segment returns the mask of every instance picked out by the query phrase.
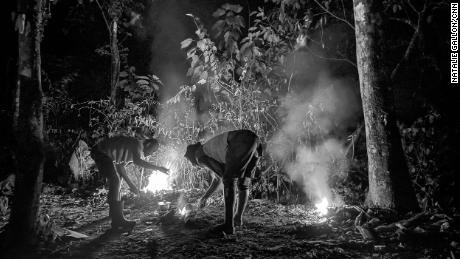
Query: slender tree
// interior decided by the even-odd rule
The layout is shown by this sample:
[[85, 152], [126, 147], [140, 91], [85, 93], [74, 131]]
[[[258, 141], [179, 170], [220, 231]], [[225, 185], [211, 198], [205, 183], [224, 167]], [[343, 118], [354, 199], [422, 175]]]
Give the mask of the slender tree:
[[119, 74], [120, 76], [120, 66], [121, 62], [120, 57], [120, 53], [118, 36], [121, 16], [124, 7], [132, 1], [128, 0], [97, 0], [95, 1], [99, 8], [101, 12], [109, 37], [109, 44], [111, 63], [110, 86], [110, 99], [112, 103], [118, 106], [119, 99], [117, 101]]
[[355, 25], [357, 62], [365, 123], [369, 178], [369, 191], [367, 199], [368, 206], [386, 209], [392, 209], [402, 212], [418, 208], [414, 192], [410, 181], [404, 153], [402, 149], [400, 134], [396, 124], [393, 108], [389, 68], [385, 61], [384, 27], [385, 23], [382, 2], [378, 0], [353, 0]]
[[16, 137], [16, 146], [15, 155], [17, 162], [17, 167], [15, 185], [15, 191], [9, 223], [9, 241], [14, 245], [32, 245], [36, 243], [37, 233], [37, 216], [39, 212], [39, 200], [43, 175], [44, 155], [43, 120], [43, 94], [41, 80], [41, 62], [40, 43], [42, 38], [44, 1], [40, 0], [29, 1], [25, 0], [17, 0], [16, 27], [18, 34], [18, 61], [17, 88], [15, 102], [16, 110], [14, 118], [14, 126]]

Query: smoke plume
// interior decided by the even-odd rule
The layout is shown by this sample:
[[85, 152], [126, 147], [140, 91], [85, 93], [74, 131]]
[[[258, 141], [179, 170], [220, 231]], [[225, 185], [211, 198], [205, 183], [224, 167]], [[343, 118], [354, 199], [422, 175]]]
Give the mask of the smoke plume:
[[351, 84], [346, 80], [333, 79], [323, 74], [314, 84], [300, 91], [287, 94], [281, 100], [279, 115], [282, 119], [282, 125], [280, 129], [271, 140], [268, 148], [271, 155], [275, 160], [279, 161], [290, 178], [302, 186], [304, 191], [312, 202], [316, 202], [326, 198], [331, 202], [340, 203], [340, 198], [333, 194], [328, 182], [331, 176], [342, 172], [346, 169], [344, 139], [347, 127], [356, 120], [359, 109], [357, 97], [352, 90]]

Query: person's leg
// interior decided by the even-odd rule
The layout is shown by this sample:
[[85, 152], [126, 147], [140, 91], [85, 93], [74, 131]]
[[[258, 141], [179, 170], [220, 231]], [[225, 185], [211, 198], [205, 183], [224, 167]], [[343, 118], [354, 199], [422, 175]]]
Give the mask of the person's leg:
[[236, 213], [234, 219], [234, 225], [235, 227], [239, 227], [243, 225], [243, 220], [242, 220], [244, 212], [246, 208], [248, 198], [249, 194], [249, 188], [251, 180], [251, 178], [247, 177], [243, 177], [245, 178], [239, 178], [238, 181], [238, 201]]
[[244, 172], [244, 167], [247, 162], [248, 156], [248, 152], [252, 146], [252, 142], [247, 140], [252, 140], [251, 136], [244, 134], [234, 134], [228, 139], [228, 143], [225, 161], [225, 168], [223, 174], [224, 191], [225, 211], [225, 223], [219, 227], [223, 228], [226, 233], [234, 233], [234, 222], [235, 200], [235, 187], [237, 179], [243, 176]]
[[120, 189], [121, 181], [117, 174], [115, 172], [115, 174], [108, 178], [109, 188], [108, 196], [109, 210], [109, 216], [111, 219], [111, 224], [112, 228], [114, 228], [120, 225], [122, 221], [122, 217], [120, 213], [120, 198], [119, 193]]
[[234, 216], [235, 194], [235, 187], [236, 179], [231, 178], [229, 179], [225, 179], [223, 180], [224, 186], [224, 203], [225, 209], [224, 224], [220, 227], [224, 228], [222, 229], [225, 233], [230, 234], [234, 233], [233, 214]]
[[238, 179], [238, 202], [237, 209], [234, 220], [235, 227], [239, 227], [243, 225], [243, 221], [242, 219], [246, 208], [249, 195], [249, 189], [251, 182], [251, 180], [254, 175], [258, 159], [258, 156], [252, 156], [250, 160], [245, 169], [244, 177]]
[[109, 205], [109, 216], [111, 219], [111, 223], [112, 227], [116, 226], [120, 224], [120, 220], [119, 209], [120, 198], [119, 194], [121, 182], [114, 165], [110, 158], [99, 152], [96, 150], [92, 152], [92, 156], [96, 163], [96, 165], [101, 175], [102, 175], [107, 179], [109, 187], [107, 201]]
[[[121, 199], [120, 194], [121, 180], [121, 176], [117, 173], [116, 175], [118, 179], [118, 183], [116, 187], [113, 189], [117, 191], [117, 199], [115, 209], [116, 207], [116, 216], [115, 216], [117, 220], [116, 225], [112, 224], [112, 227], [123, 227], [130, 228], [134, 227], [136, 221], [132, 221], [126, 220], [123, 214], [124, 203]], [[117, 171], [121, 169], [118, 168], [125, 165], [116, 165], [116, 167], [115, 167]]]
[[258, 139], [252, 132], [246, 131], [240, 131], [229, 139], [226, 161], [226, 168], [233, 176], [238, 178], [238, 201], [234, 221], [234, 226], [240, 226], [243, 224], [242, 217], [246, 207], [249, 194], [249, 187], [258, 159], [257, 149], [258, 143]]

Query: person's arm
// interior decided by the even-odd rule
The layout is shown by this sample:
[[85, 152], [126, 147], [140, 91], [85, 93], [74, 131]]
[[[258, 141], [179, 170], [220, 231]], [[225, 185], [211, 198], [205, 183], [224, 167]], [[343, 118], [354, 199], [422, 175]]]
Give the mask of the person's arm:
[[203, 166], [208, 168], [214, 172], [221, 177], [223, 176], [225, 168], [223, 164], [208, 156], [202, 151], [202, 149], [198, 151], [197, 152], [197, 161], [200, 166]]
[[144, 160], [140, 158], [140, 156], [139, 152], [135, 152], [133, 155], [133, 162], [134, 164], [143, 168], [155, 170], [159, 171], [163, 173], [168, 174], [169, 169], [159, 166], [155, 165]]
[[221, 183], [221, 181], [220, 177], [215, 177], [215, 175], [208, 189], [205, 193], [201, 198], [199, 202], [199, 206], [200, 208], [204, 208], [206, 205], [207, 200], [217, 189]]
[[213, 171], [216, 175], [213, 176], [213, 179], [208, 189], [205, 193], [201, 198], [199, 202], [199, 207], [201, 208], [205, 207], [207, 199], [214, 193], [221, 183], [221, 177], [223, 176], [224, 170], [224, 165], [220, 163], [214, 159], [208, 156], [200, 149], [196, 154], [197, 156], [197, 161], [200, 166], [204, 166]]
[[120, 175], [126, 182], [130, 188], [131, 191], [136, 194], [139, 194], [139, 189], [135, 186], [127, 175], [125, 170], [125, 166], [122, 164], [117, 164], [116, 167], [117, 171]]
[[138, 160], [133, 160], [133, 162], [134, 164], [143, 168], [155, 170], [159, 171], [163, 173], [168, 174], [169, 169], [159, 166], [157, 166], [139, 158]]

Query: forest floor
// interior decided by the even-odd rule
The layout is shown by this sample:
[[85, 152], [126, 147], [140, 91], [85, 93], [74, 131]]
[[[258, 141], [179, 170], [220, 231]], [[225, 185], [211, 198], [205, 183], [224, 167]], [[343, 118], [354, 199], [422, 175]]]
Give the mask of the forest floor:
[[[36, 254], [36, 258], [260, 258], [455, 258], [458, 252], [458, 241], [453, 241], [452, 234], [426, 235], [424, 239], [410, 240], [401, 240], [400, 236], [390, 235], [366, 241], [353, 224], [355, 217], [342, 218], [339, 223], [337, 215], [338, 209], [331, 210], [328, 216], [320, 218], [313, 208], [302, 205], [282, 205], [266, 200], [254, 199], [250, 200], [245, 218], [245, 226], [233, 235], [227, 235], [210, 232], [211, 227], [223, 222], [223, 205], [221, 196], [215, 194], [205, 209], [193, 211], [185, 216], [179, 214], [178, 208], [197, 202], [200, 192], [196, 190], [184, 192], [166, 192], [146, 195], [135, 200], [126, 201], [125, 218], [138, 222], [131, 233], [117, 233], [110, 231], [110, 220], [108, 216], [108, 206], [105, 202], [105, 190], [95, 194], [84, 195], [56, 193], [55, 189], [50, 189], [42, 195], [42, 215], [47, 215], [42, 220], [45, 224], [49, 221], [54, 233], [42, 251]], [[171, 202], [169, 210], [160, 210], [158, 205], [160, 201]], [[0, 227], [5, 224], [6, 216], [0, 220]]]

